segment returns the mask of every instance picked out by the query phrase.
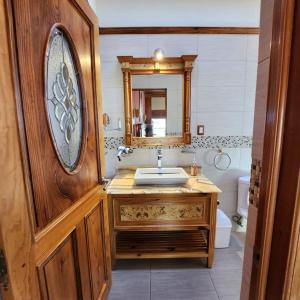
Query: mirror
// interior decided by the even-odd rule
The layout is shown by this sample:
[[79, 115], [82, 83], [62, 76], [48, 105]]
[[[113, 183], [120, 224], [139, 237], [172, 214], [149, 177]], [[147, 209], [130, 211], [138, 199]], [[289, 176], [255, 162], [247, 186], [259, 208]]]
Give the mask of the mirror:
[[155, 74], [151, 75], [132, 75], [132, 131], [133, 137], [153, 137], [182, 136], [183, 100], [183, 93], [182, 89], [183, 83], [183, 75], [179, 74], [168, 75]]
[[191, 144], [190, 119], [191, 83], [191, 74], [193, 67], [193, 63], [197, 56], [195, 55], [184, 55], [180, 57], [166, 57], [159, 61], [152, 58], [135, 58], [131, 56], [117, 56], [123, 72], [125, 118], [125, 144], [129, 146], [132, 145], [150, 145], [155, 146], [181, 144]]

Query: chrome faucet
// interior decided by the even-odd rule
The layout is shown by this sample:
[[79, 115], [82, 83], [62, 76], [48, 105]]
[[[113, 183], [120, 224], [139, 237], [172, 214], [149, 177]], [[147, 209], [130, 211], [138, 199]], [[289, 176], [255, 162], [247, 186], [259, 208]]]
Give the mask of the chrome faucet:
[[163, 150], [159, 149], [157, 151], [157, 165], [159, 169], [162, 168], [162, 156], [163, 158], [162, 154], [162, 151]]
[[123, 156], [128, 154], [133, 153], [133, 150], [130, 148], [123, 146], [119, 146], [118, 148], [118, 152], [117, 156], [119, 161], [121, 161], [121, 155]]

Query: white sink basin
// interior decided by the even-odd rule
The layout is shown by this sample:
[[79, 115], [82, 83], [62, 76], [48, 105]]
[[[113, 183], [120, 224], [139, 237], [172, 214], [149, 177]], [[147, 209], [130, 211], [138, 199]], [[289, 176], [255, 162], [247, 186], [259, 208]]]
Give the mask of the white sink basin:
[[189, 178], [188, 174], [181, 168], [139, 168], [136, 170], [135, 177], [135, 183], [138, 185], [171, 185], [182, 184], [186, 183]]

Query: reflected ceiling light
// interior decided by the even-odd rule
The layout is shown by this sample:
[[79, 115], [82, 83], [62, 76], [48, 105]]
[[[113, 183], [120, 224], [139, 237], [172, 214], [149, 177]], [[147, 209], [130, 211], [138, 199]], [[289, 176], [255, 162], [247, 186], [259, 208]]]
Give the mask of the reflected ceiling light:
[[164, 57], [164, 53], [162, 49], [158, 48], [156, 50], [155, 48], [154, 54], [154, 58], [159, 61], [163, 59]]

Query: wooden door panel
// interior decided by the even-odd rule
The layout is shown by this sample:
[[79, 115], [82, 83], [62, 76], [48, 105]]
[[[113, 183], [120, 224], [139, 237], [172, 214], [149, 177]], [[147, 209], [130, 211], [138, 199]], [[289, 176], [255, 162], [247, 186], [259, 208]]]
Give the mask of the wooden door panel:
[[[20, 63], [20, 80], [26, 132], [28, 147], [28, 151], [36, 219], [38, 226], [43, 227], [73, 204], [88, 191], [98, 184], [101, 179], [100, 166], [98, 132], [96, 107], [97, 108], [94, 47], [94, 25], [79, 6], [75, 0], [66, 0], [62, 1], [52, 0], [39, 1], [25, 0], [14, 0], [13, 4], [17, 28], [18, 59]], [[71, 175], [66, 172], [59, 161], [55, 148], [52, 141], [51, 134], [47, 120], [47, 113], [45, 105], [45, 83], [44, 68], [46, 51], [49, 35], [54, 26], [61, 26], [68, 36], [77, 64], [81, 84], [83, 108], [83, 142], [81, 152], [81, 159], [78, 166]]]
[[91, 296], [91, 285], [90, 280], [89, 261], [87, 245], [86, 232], [85, 228], [86, 229], [84, 220], [82, 220], [76, 227], [76, 231], [77, 249], [78, 257], [80, 272], [81, 285], [82, 299], [87, 300], [92, 299]]
[[[71, 270], [75, 269], [76, 278], [72, 272], [63, 275], [67, 278], [64, 280], [73, 282], [75, 277], [79, 298], [84, 300], [95, 299], [104, 299], [108, 292], [111, 282], [110, 249], [109, 250], [107, 200], [100, 188], [96, 187], [85, 199], [81, 199], [82, 204], [67, 210], [62, 220], [58, 222], [54, 222], [49, 226], [38, 234], [35, 248], [37, 265], [41, 286], [42, 294], [42, 298], [48, 299], [44, 295], [48, 297], [47, 286], [47, 279], [45, 273], [45, 266], [48, 266], [50, 260], [53, 264], [53, 259], [61, 256], [60, 249], [71, 240], [69, 244], [63, 248], [65, 254], [73, 259], [73, 268], [71, 261], [69, 264]], [[62, 280], [57, 275], [57, 280]], [[58, 298], [58, 300], [67, 298]]]
[[[106, 233], [108, 229], [108, 225], [107, 214], [103, 213], [106, 208], [106, 198], [99, 201], [99, 194], [96, 193], [83, 205], [68, 214], [63, 222], [65, 225], [59, 223], [48, 229], [48, 233], [42, 236], [38, 242], [36, 249], [38, 264], [38, 270], [41, 287], [42, 299], [82, 299], [86, 300], [93, 299], [103, 299], [107, 293], [110, 285], [109, 242], [106, 237]], [[53, 244], [51, 240], [54, 236], [56, 240], [63, 240]], [[63, 290], [68, 286], [69, 291]], [[79, 223], [77, 219], [81, 220]]]
[[42, 298], [50, 300], [65, 299], [72, 299], [76, 300], [81, 298], [81, 293], [80, 282], [77, 277], [79, 273], [78, 265], [76, 266], [78, 260], [76, 253], [77, 251], [75, 245], [75, 236], [74, 232], [65, 239], [65, 240], [39, 268], [39, 273], [41, 285]]
[[103, 203], [101, 202], [85, 219], [86, 224], [87, 240], [89, 257], [89, 261], [91, 278], [92, 291], [93, 295], [93, 299], [97, 299], [98, 295], [104, 293], [104, 291], [108, 277], [107, 270], [106, 262], [105, 261], [106, 257], [104, 241], [105, 241], [104, 218]]

